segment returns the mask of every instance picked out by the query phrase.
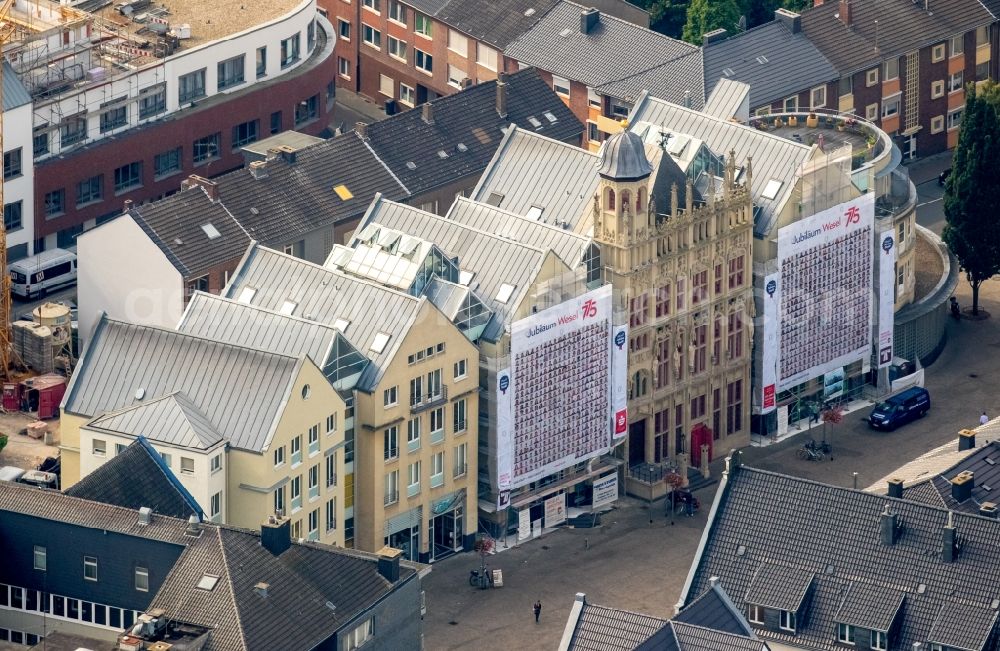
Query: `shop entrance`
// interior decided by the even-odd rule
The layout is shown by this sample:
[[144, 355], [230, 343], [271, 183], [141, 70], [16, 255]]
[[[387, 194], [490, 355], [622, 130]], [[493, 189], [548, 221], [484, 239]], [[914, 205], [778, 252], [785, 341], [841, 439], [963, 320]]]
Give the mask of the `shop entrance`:
[[439, 560], [463, 549], [464, 527], [463, 508], [460, 504], [450, 511], [433, 517], [431, 521], [432, 550], [431, 555], [431, 560]]
[[646, 429], [646, 419], [644, 418], [630, 424], [629, 429], [629, 454], [628, 463], [629, 467], [639, 464], [645, 463]]
[[414, 526], [397, 531], [385, 537], [385, 544], [390, 547], [402, 550], [404, 558], [413, 561], [418, 561], [419, 543], [419, 524]]

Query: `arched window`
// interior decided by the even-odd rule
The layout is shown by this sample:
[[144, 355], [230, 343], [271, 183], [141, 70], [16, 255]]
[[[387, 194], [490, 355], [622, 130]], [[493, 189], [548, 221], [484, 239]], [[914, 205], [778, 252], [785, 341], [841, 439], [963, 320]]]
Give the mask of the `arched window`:
[[615, 193], [613, 189], [608, 188], [606, 193], [605, 208], [607, 210], [615, 210]]
[[640, 188], [637, 193], [636, 204], [636, 211], [639, 212], [643, 211], [645, 208], [645, 196], [646, 192], [644, 188]]
[[630, 200], [630, 195], [627, 190], [623, 190], [621, 194], [621, 202], [623, 206], [623, 210], [627, 210], [631, 207]]

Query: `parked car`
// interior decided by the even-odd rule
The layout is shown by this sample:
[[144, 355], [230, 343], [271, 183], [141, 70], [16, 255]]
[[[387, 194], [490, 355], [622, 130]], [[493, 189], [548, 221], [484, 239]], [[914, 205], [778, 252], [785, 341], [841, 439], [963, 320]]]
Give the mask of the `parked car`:
[[924, 416], [931, 407], [929, 392], [924, 387], [912, 387], [876, 405], [871, 412], [869, 418], [869, 425], [875, 429], [892, 430], [913, 420]]

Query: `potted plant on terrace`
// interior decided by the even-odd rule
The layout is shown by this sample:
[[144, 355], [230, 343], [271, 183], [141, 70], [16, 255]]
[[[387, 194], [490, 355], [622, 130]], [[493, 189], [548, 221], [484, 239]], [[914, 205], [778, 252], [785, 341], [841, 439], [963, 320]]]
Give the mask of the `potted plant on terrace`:
[[806, 126], [809, 128], [817, 128], [819, 120], [817, 114], [811, 111], [806, 118]]

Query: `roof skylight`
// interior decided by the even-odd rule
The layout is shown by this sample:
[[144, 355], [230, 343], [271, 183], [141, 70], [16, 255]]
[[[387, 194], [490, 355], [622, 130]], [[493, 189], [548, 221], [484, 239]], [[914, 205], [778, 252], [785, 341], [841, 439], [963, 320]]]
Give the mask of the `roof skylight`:
[[542, 216], [544, 208], [534, 205], [531, 206], [526, 214], [526, 219], [536, 220], [540, 220]]
[[390, 335], [383, 332], [377, 332], [370, 347], [371, 351], [381, 354], [384, 350], [390, 339]]
[[207, 223], [201, 225], [202, 230], [204, 231], [207, 237], [211, 240], [221, 237], [221, 233], [217, 229], [212, 223]]
[[296, 302], [289, 300], [285, 300], [279, 310], [281, 314], [292, 315], [298, 304]]
[[241, 291], [237, 301], [246, 304], [250, 304], [254, 297], [257, 291], [254, 287], [244, 287]]
[[472, 272], [461, 270], [459, 277], [459, 284], [464, 286], [468, 286], [474, 277], [474, 273]]
[[346, 333], [346, 331], [351, 322], [346, 319], [339, 318], [335, 320], [334, 327], [336, 329], [343, 333]]
[[505, 283], [500, 286], [496, 296], [496, 300], [501, 303], [506, 304], [510, 299], [515, 289], [515, 286]]
[[350, 191], [345, 184], [341, 184], [334, 187], [333, 190], [341, 200], [346, 201], [353, 198], [354, 195]]
[[769, 200], [774, 200], [777, 196], [784, 182], [774, 179], [770, 179], [767, 183], [762, 193], [762, 197]]
[[204, 574], [198, 582], [196, 586], [197, 589], [207, 591], [212, 591], [218, 582], [220, 577], [214, 575]]

